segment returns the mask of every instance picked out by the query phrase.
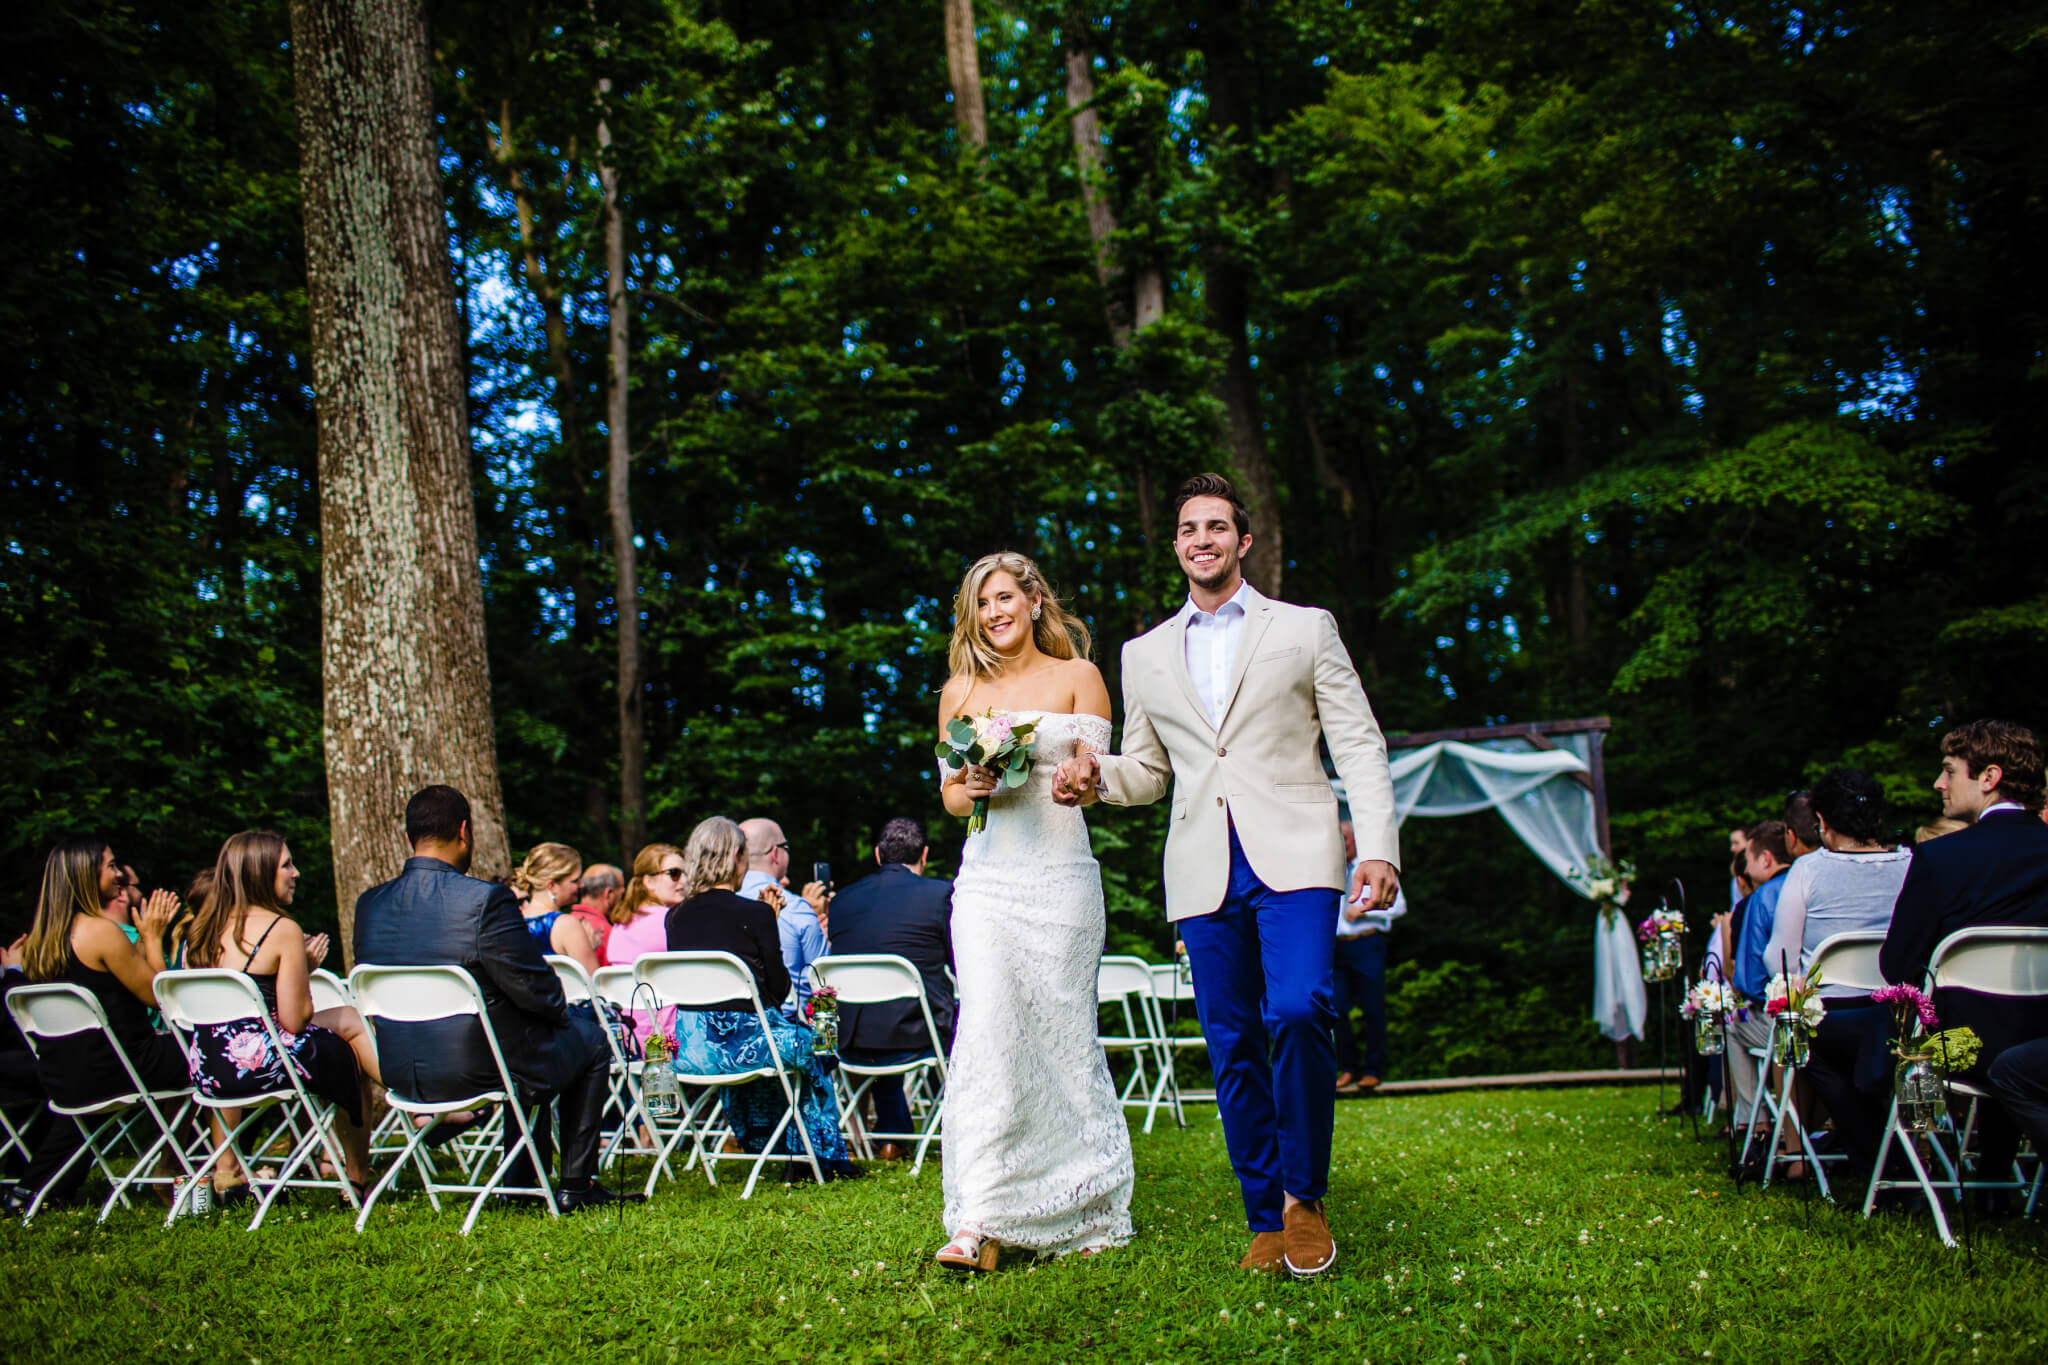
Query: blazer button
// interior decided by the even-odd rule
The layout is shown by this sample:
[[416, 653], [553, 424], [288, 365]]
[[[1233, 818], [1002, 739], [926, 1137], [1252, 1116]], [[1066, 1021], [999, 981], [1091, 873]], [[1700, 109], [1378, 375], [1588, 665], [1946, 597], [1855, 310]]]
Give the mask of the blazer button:
[[1217, 756], [1222, 757], [1227, 756], [1227, 749], [1223, 747], [1219, 746], [1217, 750]]
[[1220, 807], [1225, 804], [1225, 799], [1220, 796], [1217, 799], [1217, 805]]

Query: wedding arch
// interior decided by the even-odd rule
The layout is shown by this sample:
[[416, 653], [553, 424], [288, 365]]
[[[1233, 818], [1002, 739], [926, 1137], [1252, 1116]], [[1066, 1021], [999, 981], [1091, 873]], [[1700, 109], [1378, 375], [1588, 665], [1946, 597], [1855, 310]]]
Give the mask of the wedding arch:
[[[1495, 809], [1541, 862], [1583, 898], [1592, 898], [1583, 881], [1597, 861], [1612, 864], [1612, 851], [1601, 745], [1612, 724], [1605, 716], [1390, 735], [1388, 740], [1398, 819], [1454, 817]], [[1615, 1040], [1642, 1036], [1646, 1015], [1646, 994], [1634, 940], [1624, 917], [1596, 917], [1593, 1016], [1604, 1035]]]

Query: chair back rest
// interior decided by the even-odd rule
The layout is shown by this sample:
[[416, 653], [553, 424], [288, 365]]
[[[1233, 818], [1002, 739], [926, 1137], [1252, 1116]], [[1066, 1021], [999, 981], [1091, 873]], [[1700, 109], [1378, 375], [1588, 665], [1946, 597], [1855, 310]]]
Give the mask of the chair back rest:
[[632, 996], [636, 985], [633, 968], [627, 965], [601, 966], [593, 979], [593, 987], [597, 995], [621, 1010], [633, 1008]]
[[1829, 936], [1818, 945], [1805, 973], [1810, 980], [1816, 971], [1821, 973], [1823, 985], [1842, 987], [1860, 993], [1874, 991], [1887, 984], [1877, 961], [1885, 938], [1884, 931], [1866, 931], [1842, 932]]
[[814, 984], [834, 989], [841, 1004], [861, 1005], [911, 1000], [924, 1001], [926, 993], [922, 976], [908, 959], [895, 954], [849, 954], [819, 958], [810, 967]]
[[399, 966], [360, 964], [351, 972], [348, 983], [356, 1005], [366, 1021], [375, 1019], [396, 1022], [416, 1022], [470, 1015], [488, 1023], [481, 991], [466, 969], [453, 965]]
[[1192, 984], [1182, 984], [1177, 964], [1151, 964], [1150, 968], [1153, 978], [1153, 988], [1155, 999], [1162, 1001], [1191, 1001], [1195, 998]]
[[1948, 936], [1937, 947], [1930, 960], [1929, 977], [1932, 990], [1961, 989], [1984, 994], [2011, 997], [2048, 996], [2048, 928], [2025, 926], [1985, 926], [1962, 929]]
[[98, 1000], [85, 988], [69, 983], [58, 982], [18, 987], [8, 994], [6, 1002], [11, 1016], [33, 1049], [38, 1040], [107, 1030], [105, 1014]]
[[748, 1000], [758, 1014], [762, 1007], [752, 972], [735, 954], [719, 951], [687, 951], [645, 954], [636, 961], [633, 968], [635, 983], [647, 985], [655, 995], [654, 1007], [703, 1007], [738, 999]]
[[346, 982], [333, 972], [323, 968], [318, 968], [309, 973], [309, 984], [315, 1014], [331, 1009], [354, 1006]]
[[1154, 978], [1151, 966], [1141, 959], [1131, 956], [1103, 956], [1100, 961], [1098, 975], [1098, 1003], [1120, 1003], [1127, 997], [1134, 994], [1149, 1000], [1154, 994]]
[[546, 954], [545, 959], [553, 969], [561, 985], [567, 1003], [574, 1004], [591, 1001], [595, 994], [595, 988], [590, 978], [578, 962], [564, 955]]
[[166, 1021], [186, 1034], [201, 1026], [228, 1024], [253, 1019], [267, 1020], [270, 1012], [253, 980], [241, 971], [223, 968], [191, 968], [162, 971], [154, 978], [153, 989], [160, 1010]]

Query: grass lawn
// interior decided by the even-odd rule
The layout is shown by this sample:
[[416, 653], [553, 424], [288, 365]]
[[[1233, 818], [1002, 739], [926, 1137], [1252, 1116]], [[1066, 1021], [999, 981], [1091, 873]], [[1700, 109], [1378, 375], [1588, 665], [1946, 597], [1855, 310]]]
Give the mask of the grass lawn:
[[253, 1237], [219, 1220], [160, 1231], [152, 1212], [117, 1213], [104, 1230], [69, 1210], [0, 1229], [0, 1360], [382, 1361], [407, 1358], [530, 1361], [1336, 1360], [1477, 1362], [1518, 1360], [2033, 1361], [2048, 1359], [2048, 1225], [2007, 1223], [1977, 1231], [1973, 1258], [1942, 1249], [1927, 1218], [1888, 1214], [1867, 1222], [1791, 1192], [1732, 1191], [1720, 1169], [1724, 1149], [1650, 1113], [1655, 1093], [1638, 1088], [1464, 1093], [1354, 1101], [1340, 1105], [1332, 1204], [1341, 1260], [1324, 1280], [1291, 1284], [1234, 1270], [1247, 1238], [1213, 1110], [1195, 1109], [1189, 1129], [1136, 1136], [1138, 1240], [1100, 1258], [1034, 1263], [1018, 1258], [979, 1280], [941, 1272], [928, 1259], [942, 1238], [938, 1170], [913, 1180], [894, 1168], [855, 1185], [765, 1191], [747, 1204], [693, 1175], [637, 1209], [553, 1222], [530, 1211], [488, 1210], [471, 1239], [412, 1195], [383, 1208], [360, 1239], [336, 1204], [281, 1211]]

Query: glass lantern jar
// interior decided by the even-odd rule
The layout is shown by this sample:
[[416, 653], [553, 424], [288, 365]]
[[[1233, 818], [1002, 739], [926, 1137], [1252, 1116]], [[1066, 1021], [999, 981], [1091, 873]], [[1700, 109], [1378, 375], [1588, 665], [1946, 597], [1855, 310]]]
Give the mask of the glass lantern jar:
[[1721, 1055], [1725, 1052], [1726, 1038], [1719, 1013], [1703, 1010], [1695, 1016], [1695, 1044], [1697, 1053], [1704, 1057]]
[[671, 1045], [667, 1037], [658, 1030], [650, 1034], [645, 1046], [641, 1091], [642, 1104], [649, 1117], [658, 1120], [676, 1117], [681, 1111], [680, 1088], [672, 1065], [673, 1055]]
[[836, 1054], [839, 1039], [838, 1020], [838, 1002], [835, 997], [820, 994], [812, 997], [809, 1008], [813, 1037], [813, 1053], [819, 1055]]
[[1942, 1083], [1929, 1058], [1923, 1055], [1908, 1055], [1901, 1058], [1895, 1074], [1895, 1097], [1900, 1128], [1912, 1133], [1928, 1133], [1935, 1129], [1945, 1108]]

